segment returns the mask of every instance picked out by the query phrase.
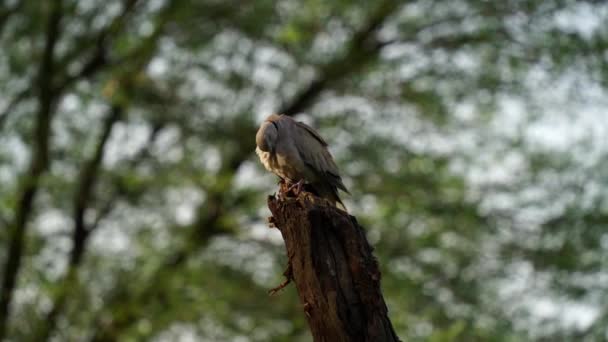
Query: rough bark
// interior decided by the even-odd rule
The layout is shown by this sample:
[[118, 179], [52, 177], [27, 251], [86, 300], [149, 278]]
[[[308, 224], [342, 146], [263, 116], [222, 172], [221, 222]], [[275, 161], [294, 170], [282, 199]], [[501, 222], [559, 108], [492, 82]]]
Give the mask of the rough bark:
[[285, 275], [295, 283], [314, 341], [318, 342], [323, 341], [399, 341], [388, 316], [388, 311], [380, 289], [380, 273], [377, 262], [372, 253], [373, 249], [368, 242], [363, 229], [354, 217], [307, 192], [303, 192], [296, 198], [292, 197], [280, 198], [269, 196], [268, 205], [273, 216], [271, 221], [280, 231], [284, 239], [289, 261], [288, 269]]

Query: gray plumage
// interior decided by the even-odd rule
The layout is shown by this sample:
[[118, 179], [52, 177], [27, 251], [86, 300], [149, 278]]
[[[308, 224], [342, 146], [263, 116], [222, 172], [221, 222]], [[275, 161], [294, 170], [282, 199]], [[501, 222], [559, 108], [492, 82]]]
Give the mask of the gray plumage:
[[256, 152], [265, 168], [292, 184], [302, 180], [311, 185], [318, 195], [329, 200], [334, 204], [339, 203], [345, 208], [338, 196], [338, 189], [348, 192], [341, 179], [338, 168], [327, 148], [327, 143], [313, 128], [288, 116], [272, 114], [261, 125], [256, 135]]

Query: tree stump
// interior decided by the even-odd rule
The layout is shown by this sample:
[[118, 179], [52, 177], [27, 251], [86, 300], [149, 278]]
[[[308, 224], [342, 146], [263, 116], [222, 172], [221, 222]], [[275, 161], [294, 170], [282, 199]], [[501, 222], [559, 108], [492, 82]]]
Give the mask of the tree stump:
[[281, 197], [268, 196], [268, 205], [272, 214], [271, 223], [279, 229], [284, 239], [289, 261], [288, 268], [285, 274], [288, 279], [276, 289], [283, 288], [291, 279], [295, 283], [314, 341], [318, 342], [359, 341], [379, 342], [399, 340], [387, 315], [387, 308], [380, 289], [380, 273], [377, 261], [372, 253], [373, 249], [368, 242], [363, 229], [354, 217], [308, 192], [303, 191], [296, 197], [287, 197], [283, 192]]

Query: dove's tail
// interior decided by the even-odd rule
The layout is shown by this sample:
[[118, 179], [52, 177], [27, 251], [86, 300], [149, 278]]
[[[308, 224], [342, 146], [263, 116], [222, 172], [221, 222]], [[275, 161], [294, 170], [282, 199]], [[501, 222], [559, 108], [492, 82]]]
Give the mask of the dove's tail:
[[315, 191], [317, 192], [318, 196], [324, 198], [328, 200], [335, 206], [340, 209], [345, 210], [343, 211], [348, 212], [347, 208], [341, 200], [338, 195], [338, 188], [332, 185], [327, 184], [323, 184], [315, 183], [317, 184], [312, 184]]

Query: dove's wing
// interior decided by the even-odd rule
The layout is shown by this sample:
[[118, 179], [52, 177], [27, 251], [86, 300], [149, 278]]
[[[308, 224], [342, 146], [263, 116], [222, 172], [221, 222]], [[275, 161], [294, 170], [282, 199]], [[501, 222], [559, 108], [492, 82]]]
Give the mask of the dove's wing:
[[305, 164], [314, 170], [321, 180], [348, 193], [348, 191], [343, 183], [339, 174], [339, 170], [327, 148], [327, 143], [314, 129], [307, 125], [289, 118], [292, 122], [293, 136], [294, 141], [299, 154]]

